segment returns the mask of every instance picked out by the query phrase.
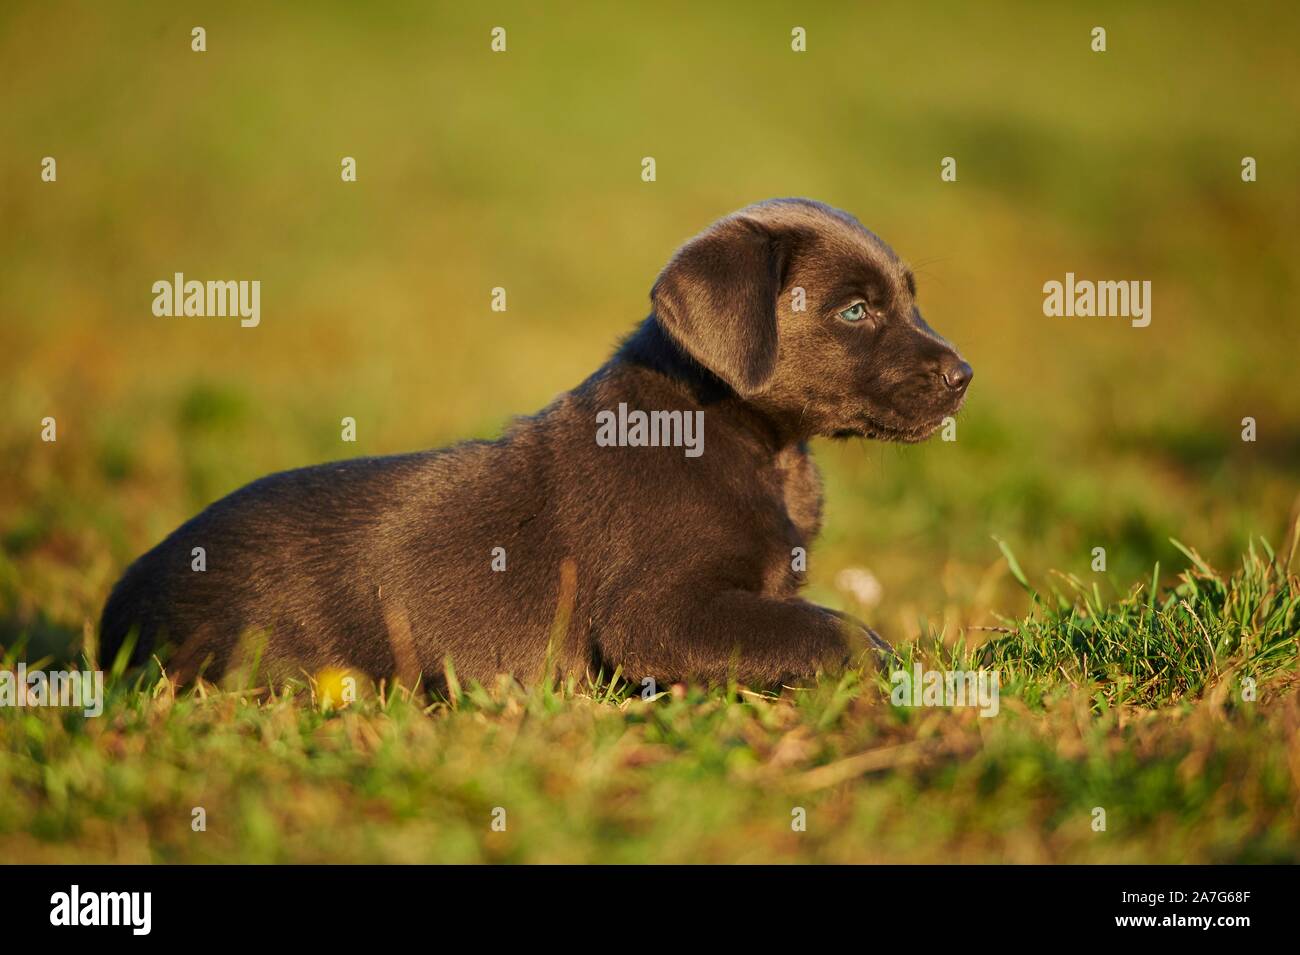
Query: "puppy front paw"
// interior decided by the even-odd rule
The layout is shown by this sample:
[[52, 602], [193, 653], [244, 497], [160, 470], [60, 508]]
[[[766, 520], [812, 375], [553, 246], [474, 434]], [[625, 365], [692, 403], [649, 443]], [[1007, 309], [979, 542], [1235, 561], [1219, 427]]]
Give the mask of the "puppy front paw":
[[836, 617], [845, 631], [849, 633], [851, 642], [855, 645], [865, 644], [865, 652], [862, 656], [867, 657], [880, 665], [896, 665], [900, 659], [890, 644], [870, 627], [848, 614], [826, 608], [827, 612]]

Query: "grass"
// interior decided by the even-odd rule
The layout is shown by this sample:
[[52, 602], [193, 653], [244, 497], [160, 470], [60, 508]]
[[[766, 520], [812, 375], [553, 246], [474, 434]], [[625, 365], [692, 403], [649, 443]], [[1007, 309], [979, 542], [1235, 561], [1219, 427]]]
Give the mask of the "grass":
[[1074, 575], [1061, 575], [1064, 586], [1045, 598], [1032, 588], [1010, 551], [1002, 545], [1014, 575], [1034, 598], [1035, 614], [1006, 628], [1006, 633], [963, 662], [966, 667], [985, 666], [1022, 676], [1027, 685], [1041, 682], [1043, 674], [1057, 673], [1072, 683], [1097, 686], [1108, 706], [1123, 703], [1154, 707], [1198, 697], [1227, 676], [1259, 682], [1296, 666], [1296, 636], [1300, 629], [1300, 598], [1293, 579], [1281, 571], [1292, 562], [1300, 525], [1295, 525], [1286, 558], [1281, 560], [1263, 538], [1242, 557], [1240, 569], [1227, 580], [1196, 552], [1177, 541], [1172, 542], [1192, 562], [1173, 588], [1158, 594], [1159, 567], [1148, 584], [1136, 584], [1121, 600], [1104, 605], [1098, 583], [1086, 584]]
[[[114, 668], [103, 718], [49, 709], [0, 709], [0, 855], [30, 862], [1300, 862], [1300, 694], [1296, 694], [1300, 580], [1290, 569], [1295, 538], [1284, 556], [1261, 544], [1226, 578], [1194, 555], [1177, 586], [1156, 594], [1143, 584], [1108, 604], [1075, 579], [1049, 599], [1034, 592], [1034, 610], [979, 647], [932, 638], [906, 648], [903, 668], [997, 668], [1004, 678], [998, 714], [982, 719], [973, 708], [894, 707], [886, 674], [860, 670], [777, 695], [676, 685], [647, 700], [618, 680], [526, 689], [511, 681], [455, 689], [447, 700], [380, 683], [353, 702], [336, 706], [338, 674], [275, 686], [179, 689], [156, 670], [127, 678]], [[193, 828], [200, 807], [206, 828]]]

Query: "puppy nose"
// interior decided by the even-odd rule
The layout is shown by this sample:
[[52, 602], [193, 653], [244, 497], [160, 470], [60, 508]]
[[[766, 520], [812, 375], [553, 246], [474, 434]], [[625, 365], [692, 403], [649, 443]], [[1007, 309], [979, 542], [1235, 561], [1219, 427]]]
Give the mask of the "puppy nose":
[[953, 391], [960, 392], [966, 389], [973, 375], [973, 370], [969, 364], [959, 358], [954, 358], [952, 362], [946, 364], [943, 369], [942, 376], [945, 385]]

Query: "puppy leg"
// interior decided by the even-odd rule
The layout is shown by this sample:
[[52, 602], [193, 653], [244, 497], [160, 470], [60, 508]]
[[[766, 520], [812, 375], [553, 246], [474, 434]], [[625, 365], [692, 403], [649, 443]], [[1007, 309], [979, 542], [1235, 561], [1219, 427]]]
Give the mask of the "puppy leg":
[[731, 589], [700, 603], [678, 608], [647, 602], [631, 610], [625, 618], [636, 622], [601, 634], [600, 645], [604, 657], [635, 681], [649, 676], [661, 684], [693, 679], [719, 685], [732, 677], [750, 686], [769, 686], [810, 680], [818, 671], [842, 669], [849, 661], [850, 647], [845, 624], [837, 614], [803, 600], [774, 598]]
[[851, 615], [826, 608], [822, 608], [828, 613], [832, 614], [842, 622], [843, 626], [862, 636], [873, 658], [880, 664], [893, 664], [899, 662], [899, 657], [890, 644], [871, 628]]

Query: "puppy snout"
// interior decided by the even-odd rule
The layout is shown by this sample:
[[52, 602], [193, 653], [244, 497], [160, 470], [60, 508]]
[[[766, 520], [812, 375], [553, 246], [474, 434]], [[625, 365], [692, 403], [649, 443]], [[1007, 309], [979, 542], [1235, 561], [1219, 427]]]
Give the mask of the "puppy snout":
[[950, 360], [946, 361], [941, 368], [941, 377], [947, 388], [956, 393], [963, 393], [968, 386], [973, 375], [973, 370], [970, 365], [959, 357], [953, 356]]

